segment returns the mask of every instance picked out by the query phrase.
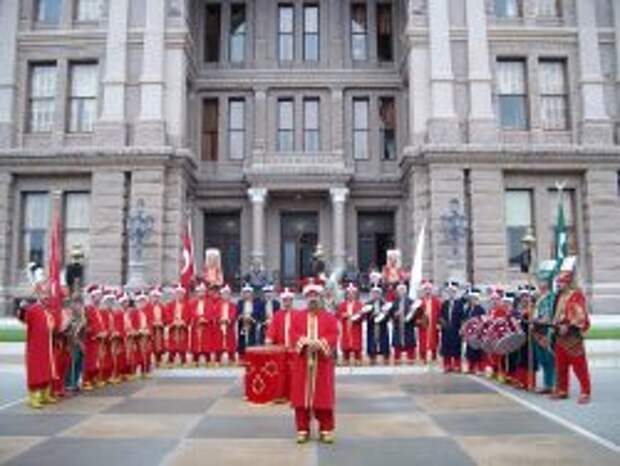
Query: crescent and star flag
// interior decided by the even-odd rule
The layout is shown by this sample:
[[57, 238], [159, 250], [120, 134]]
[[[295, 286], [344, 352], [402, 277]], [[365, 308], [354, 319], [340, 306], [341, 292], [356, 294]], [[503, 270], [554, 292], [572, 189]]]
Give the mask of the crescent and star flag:
[[563, 185], [557, 184], [558, 192], [558, 200], [557, 215], [555, 225], [555, 244], [554, 259], [556, 263], [554, 272], [554, 276], [558, 274], [562, 264], [568, 253], [568, 241], [567, 230], [564, 212], [563, 199]]
[[194, 276], [195, 270], [194, 264], [193, 241], [191, 227], [191, 219], [188, 216], [182, 237], [182, 243], [183, 247], [181, 265], [180, 282], [183, 287], [188, 288]]
[[422, 279], [423, 251], [424, 251], [425, 233], [426, 220], [424, 220], [418, 235], [413, 263], [411, 268], [409, 288], [409, 298], [415, 303], [417, 295]]
[[61, 264], [60, 237], [61, 233], [60, 216], [57, 209], [54, 214], [50, 242], [50, 255], [48, 267], [48, 285], [50, 296], [50, 306], [52, 310], [59, 311], [62, 309], [63, 299], [63, 294], [61, 286], [60, 274]]

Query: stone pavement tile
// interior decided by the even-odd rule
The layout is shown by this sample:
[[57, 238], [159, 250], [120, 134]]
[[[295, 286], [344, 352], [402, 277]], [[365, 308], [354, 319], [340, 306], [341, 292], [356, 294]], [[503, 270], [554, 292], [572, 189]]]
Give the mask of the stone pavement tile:
[[336, 385], [336, 389], [337, 397], [341, 399], [344, 398], [357, 398], [362, 397], [371, 398], [396, 397], [407, 395], [398, 387], [393, 387], [389, 385], [384, 386], [376, 384], [362, 384], [342, 383], [338, 382]]
[[238, 416], [205, 416], [192, 431], [188, 437], [202, 439], [210, 438], [227, 439], [253, 439], [257, 438], [264, 439], [288, 439], [293, 438], [295, 434], [295, 430], [292, 409], [288, 416], [252, 416], [242, 418]]
[[397, 397], [369, 398], [362, 397], [356, 398], [342, 398], [337, 400], [337, 411], [343, 413], [354, 413], [361, 414], [378, 413], [393, 414], [415, 411], [418, 409], [412, 398], [405, 396]]
[[363, 384], [374, 384], [387, 385], [392, 383], [394, 379], [394, 375], [348, 375], [338, 375], [336, 380], [337, 384], [344, 383], [349, 383], [354, 384], [358, 383]]
[[52, 436], [60, 433], [84, 420], [86, 416], [71, 414], [54, 414], [42, 415], [20, 414], [13, 414], [3, 411], [0, 415], [0, 437], [11, 436], [9, 437], [22, 436]]
[[203, 376], [205, 377], [187, 376], [167, 376], [165, 373], [161, 376], [155, 376], [154, 380], [157, 385], [166, 385], [170, 384], [175, 385], [230, 385], [237, 381], [237, 377], [211, 377]]
[[123, 401], [114, 405], [104, 412], [108, 414], [203, 414], [215, 402], [216, 398], [206, 398], [186, 399], [170, 397], [166, 399], [160, 398], [127, 398]]
[[472, 394], [462, 394], [450, 395], [442, 394], [420, 395], [415, 396], [415, 403], [422, 409], [427, 412], [451, 412], [463, 410], [511, 410], [524, 411], [525, 409], [501, 395], [490, 393], [476, 393]]
[[238, 381], [240, 382], [230, 386], [229, 387], [225, 394], [226, 397], [234, 399], [242, 400], [245, 394], [245, 387], [243, 381]]
[[371, 466], [378, 465], [403, 466], [422, 465], [445, 466], [471, 466], [476, 465], [454, 440], [445, 437], [429, 438], [395, 439], [341, 438], [337, 436], [335, 444], [326, 446], [320, 445], [318, 451], [318, 464], [322, 466]]
[[208, 397], [209, 398], [218, 397], [224, 394], [228, 391], [229, 387], [222, 384], [210, 385], [204, 384], [182, 384], [150, 385], [133, 394], [132, 398], [158, 399], [162, 398], [167, 399], [196, 399]]
[[248, 465], [257, 466], [311, 466], [316, 455], [316, 447], [312, 444], [297, 446], [293, 438], [288, 439], [244, 439], [242, 443], [237, 440], [226, 440], [222, 439], [212, 440], [184, 440], [165, 461], [165, 466], [187, 466], [213, 464], [211, 465], [244, 466]]
[[125, 439], [121, 440], [97, 439], [54, 438], [40, 443], [8, 462], [7, 465], [16, 466], [49, 465], [76, 466], [120, 466], [153, 465], [159, 464], [164, 457], [177, 444], [179, 440], [155, 439]]
[[84, 392], [82, 396], [93, 397], [121, 397], [130, 396], [146, 387], [151, 381], [138, 380], [130, 382], [124, 383], [118, 385], [109, 385], [91, 392]]
[[422, 394], [464, 394], [487, 393], [494, 393], [491, 389], [484, 386], [472, 380], [468, 380], [459, 378], [453, 378], [446, 376], [443, 380], [439, 379], [433, 383], [427, 383], [427, 380], [421, 379], [424, 381], [415, 380], [411, 383], [404, 383], [400, 384], [401, 389], [406, 392], [413, 395]]
[[537, 464], [563, 466], [594, 465], [607, 466], [620, 464], [620, 455], [572, 434], [567, 435], [535, 435], [513, 436], [475, 437], [456, 437], [457, 441], [461, 446], [476, 462], [480, 466], [492, 466], [496, 465], [517, 466], [528, 464]]
[[75, 438], [125, 439], [132, 438], [182, 438], [197, 422], [200, 417], [185, 415], [124, 415], [100, 414], [91, 417], [79, 424], [64, 432], [61, 436]]
[[17, 405], [6, 410], [5, 413], [37, 415], [60, 414], [95, 414], [111, 407], [117, 403], [121, 402], [125, 398], [117, 397], [87, 397], [79, 395], [79, 396], [65, 398], [60, 402], [55, 405], [51, 405], [42, 410], [34, 410], [23, 404]]
[[336, 417], [337, 434], [338, 438], [384, 438], [388, 439], [401, 438], [436, 437], [446, 436], [445, 432], [428, 416], [422, 413], [394, 414], [374, 414], [370, 415], [358, 414], [338, 414], [337, 412]]
[[279, 416], [286, 415], [292, 411], [288, 403], [260, 405], [251, 404], [239, 399], [224, 397], [220, 397], [208, 410], [206, 415], [213, 416], [240, 416], [244, 417], [248, 416], [252, 417], [257, 416]]
[[0, 464], [3, 464], [10, 459], [18, 455], [32, 447], [38, 443], [46, 439], [46, 437], [31, 437], [23, 436], [21, 437], [0, 437]]
[[565, 428], [533, 412], [527, 411], [497, 410], [493, 411], [462, 411], [455, 413], [428, 413], [449, 435], [468, 436], [487, 436], [541, 434], [563, 434], [567, 432]]

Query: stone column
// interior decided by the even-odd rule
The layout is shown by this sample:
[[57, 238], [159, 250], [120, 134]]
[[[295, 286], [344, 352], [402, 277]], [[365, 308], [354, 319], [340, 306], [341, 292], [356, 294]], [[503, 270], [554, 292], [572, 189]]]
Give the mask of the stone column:
[[17, 30], [19, 22], [19, 2], [11, 1], [0, 2], [0, 27], [3, 36], [0, 44], [0, 148], [8, 148], [13, 146], [15, 134], [15, 117], [16, 84]]
[[335, 269], [340, 268], [344, 268], [346, 255], [345, 225], [346, 215], [346, 198], [349, 193], [349, 189], [345, 187], [330, 188], [330, 193], [332, 205], [332, 267]]
[[451, 60], [450, 26], [447, 0], [433, 0], [428, 2], [430, 54], [430, 74], [431, 82], [432, 114], [429, 127], [429, 138], [431, 142], [446, 143], [458, 143], [460, 139], [459, 128], [454, 102], [454, 77]]
[[484, 0], [467, 0], [466, 5], [468, 40], [468, 61], [470, 88], [469, 141], [473, 143], [492, 143], [498, 141], [498, 130], [492, 103], [492, 77], [489, 64], [489, 49], [487, 33], [487, 24]]
[[165, 144], [165, 125], [163, 119], [164, 73], [165, 31], [165, 0], [149, 0], [146, 4], [146, 22], [144, 30], [144, 38], [142, 72], [140, 80], [141, 97], [140, 114], [137, 126], [136, 145], [144, 145], [149, 146]]
[[344, 112], [343, 89], [339, 87], [331, 89], [331, 115], [330, 119], [331, 123], [331, 149], [332, 153], [342, 155], [344, 154]]
[[14, 176], [10, 173], [7, 171], [0, 173], [0, 315], [3, 315], [11, 311], [12, 301], [11, 303], [10, 288], [12, 278], [10, 273], [12, 260], [13, 229], [14, 183]]
[[252, 204], [252, 219], [253, 223], [252, 234], [252, 246], [251, 257], [252, 261], [259, 259], [264, 266], [265, 252], [265, 206], [268, 190], [265, 188], [250, 188], [248, 191], [248, 195]]
[[409, 49], [408, 60], [408, 81], [409, 131], [408, 144], [412, 146], [426, 142], [428, 123], [430, 116], [430, 94], [429, 55], [428, 43], [419, 39], [416, 35], [426, 24], [426, 6], [421, 0], [409, 0], [407, 4], [407, 24], [405, 32], [408, 40]]
[[267, 108], [267, 97], [266, 92], [263, 88], [254, 90], [254, 138], [252, 152], [252, 158], [251, 162], [262, 160], [267, 150], [268, 113]]
[[125, 107], [126, 95], [125, 88], [127, 80], [127, 57], [128, 13], [129, 0], [109, 0], [108, 28], [106, 40], [105, 71], [103, 81], [103, 89], [102, 114], [96, 126], [95, 136], [97, 146], [124, 146], [127, 142], [127, 130], [125, 122]]
[[596, 3], [589, 0], [576, 0], [580, 67], [581, 71], [580, 82], [582, 104], [581, 143], [585, 145], [613, 144], [613, 138], [611, 121], [605, 107], [604, 82], [602, 74], [600, 53], [596, 20]]
[[[615, 35], [616, 59], [616, 63], [619, 64], [620, 62], [620, 2], [614, 2], [613, 5], [614, 13]], [[620, 66], [616, 65], [616, 86], [617, 92], [620, 92]], [[616, 140], [620, 140], [620, 122], [617, 122], [615, 130], [616, 136]]]

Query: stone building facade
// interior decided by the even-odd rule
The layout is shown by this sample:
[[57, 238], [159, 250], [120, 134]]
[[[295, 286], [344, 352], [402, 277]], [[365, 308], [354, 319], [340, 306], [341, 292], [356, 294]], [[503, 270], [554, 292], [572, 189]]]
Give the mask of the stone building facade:
[[479, 283], [513, 283], [527, 279], [519, 269], [520, 239], [530, 226], [536, 237], [535, 259], [542, 260], [553, 254], [558, 182], [562, 184], [571, 250], [579, 254], [580, 275], [597, 312], [618, 311], [620, 300], [620, 2], [611, 0], [92, 0], [9, 0], [0, 2], [0, 256], [0, 306], [7, 310], [12, 298], [28, 292], [25, 268], [30, 261], [45, 262], [53, 197], [61, 198], [66, 250], [77, 241], [86, 249], [86, 280], [112, 284], [126, 283], [129, 264], [127, 218], [140, 201], [154, 223], [143, 254], [147, 280], [152, 283], [176, 281], [184, 216], [191, 214], [196, 252], [212, 245], [221, 248], [228, 281], [259, 259], [281, 283], [292, 284], [305, 273], [317, 242], [324, 246], [332, 266], [343, 266], [348, 257], [363, 269], [381, 264], [386, 248], [400, 247], [405, 264], [410, 262], [419, 226], [427, 222], [424, 274], [437, 282], [452, 278]]

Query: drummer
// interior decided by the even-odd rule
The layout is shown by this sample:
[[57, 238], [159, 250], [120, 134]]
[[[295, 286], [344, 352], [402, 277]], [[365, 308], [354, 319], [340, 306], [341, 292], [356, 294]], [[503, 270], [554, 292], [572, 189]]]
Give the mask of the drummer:
[[[470, 288], [466, 294], [467, 301], [464, 309], [465, 319], [467, 320], [478, 317], [483, 317], [486, 313], [480, 302], [480, 297], [481, 291], [477, 288]], [[484, 372], [484, 353], [481, 349], [473, 348], [471, 345], [467, 344], [465, 354], [468, 366], [467, 372], [470, 374], [475, 374], [482, 375]]]
[[[488, 312], [489, 318], [495, 321], [499, 319], [506, 319], [510, 314], [510, 305], [503, 298], [503, 290], [496, 288], [491, 290], [489, 297], [489, 308]], [[506, 381], [506, 361], [504, 357], [496, 354], [490, 354], [488, 357], [492, 370], [492, 377], [503, 383]]]

